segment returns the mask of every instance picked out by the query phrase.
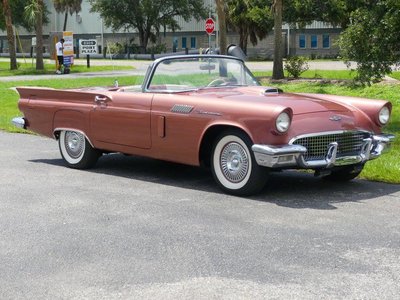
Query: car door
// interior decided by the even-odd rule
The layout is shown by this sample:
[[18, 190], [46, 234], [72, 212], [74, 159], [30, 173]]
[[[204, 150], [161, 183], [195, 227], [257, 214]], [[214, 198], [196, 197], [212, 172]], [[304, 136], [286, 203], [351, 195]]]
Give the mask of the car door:
[[153, 97], [152, 93], [114, 91], [96, 95], [93, 101], [93, 107], [90, 120], [91, 134], [95, 141], [109, 144], [112, 148], [112, 144], [147, 149], [151, 148], [150, 117], [151, 102]]

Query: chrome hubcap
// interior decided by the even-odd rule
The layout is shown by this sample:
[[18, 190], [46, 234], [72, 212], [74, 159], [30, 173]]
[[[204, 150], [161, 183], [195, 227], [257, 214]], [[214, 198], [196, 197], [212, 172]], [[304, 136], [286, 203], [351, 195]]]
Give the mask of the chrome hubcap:
[[84, 150], [85, 142], [85, 137], [80, 133], [71, 131], [67, 131], [65, 134], [65, 147], [67, 152], [70, 157], [75, 158], [79, 158], [82, 154]]
[[246, 176], [248, 172], [249, 166], [249, 159], [245, 150], [240, 144], [236, 143], [228, 143], [223, 149], [221, 153], [220, 164], [223, 175], [224, 174], [225, 178], [234, 183], [241, 182]]

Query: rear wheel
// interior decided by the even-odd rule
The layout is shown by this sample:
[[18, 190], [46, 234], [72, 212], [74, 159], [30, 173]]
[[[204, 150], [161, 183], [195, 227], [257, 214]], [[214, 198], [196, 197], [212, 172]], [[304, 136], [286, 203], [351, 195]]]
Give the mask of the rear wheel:
[[364, 165], [355, 165], [357, 166], [352, 165], [352, 166], [339, 167], [335, 170], [336, 169], [333, 169], [331, 174], [328, 175], [323, 177], [323, 179], [338, 182], [342, 182], [349, 181], [355, 178], [362, 172]]
[[214, 178], [220, 187], [227, 193], [235, 195], [250, 195], [261, 191], [265, 184], [268, 178], [268, 173], [267, 169], [259, 166], [256, 162], [253, 154], [251, 150], [251, 141], [247, 135], [240, 131], [236, 130], [230, 130], [222, 133], [216, 140], [213, 146], [211, 161], [211, 166]]
[[93, 148], [82, 133], [74, 131], [61, 131], [59, 141], [59, 146], [60, 152], [62, 156], [68, 167], [79, 169], [86, 169], [94, 166], [98, 159], [101, 154], [101, 152]]

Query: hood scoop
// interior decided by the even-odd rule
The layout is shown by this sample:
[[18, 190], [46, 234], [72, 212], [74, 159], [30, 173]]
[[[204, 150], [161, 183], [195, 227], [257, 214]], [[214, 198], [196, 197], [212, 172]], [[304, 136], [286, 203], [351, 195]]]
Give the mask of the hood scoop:
[[267, 88], [260, 93], [263, 95], [274, 95], [283, 93], [283, 90], [278, 88]]

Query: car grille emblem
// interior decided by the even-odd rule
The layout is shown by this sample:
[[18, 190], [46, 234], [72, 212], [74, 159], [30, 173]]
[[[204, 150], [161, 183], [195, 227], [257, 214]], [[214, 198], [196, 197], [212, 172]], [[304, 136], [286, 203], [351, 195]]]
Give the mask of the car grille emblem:
[[331, 117], [330, 116], [329, 120], [334, 121], [340, 121], [342, 118], [339, 116], [335, 115]]

